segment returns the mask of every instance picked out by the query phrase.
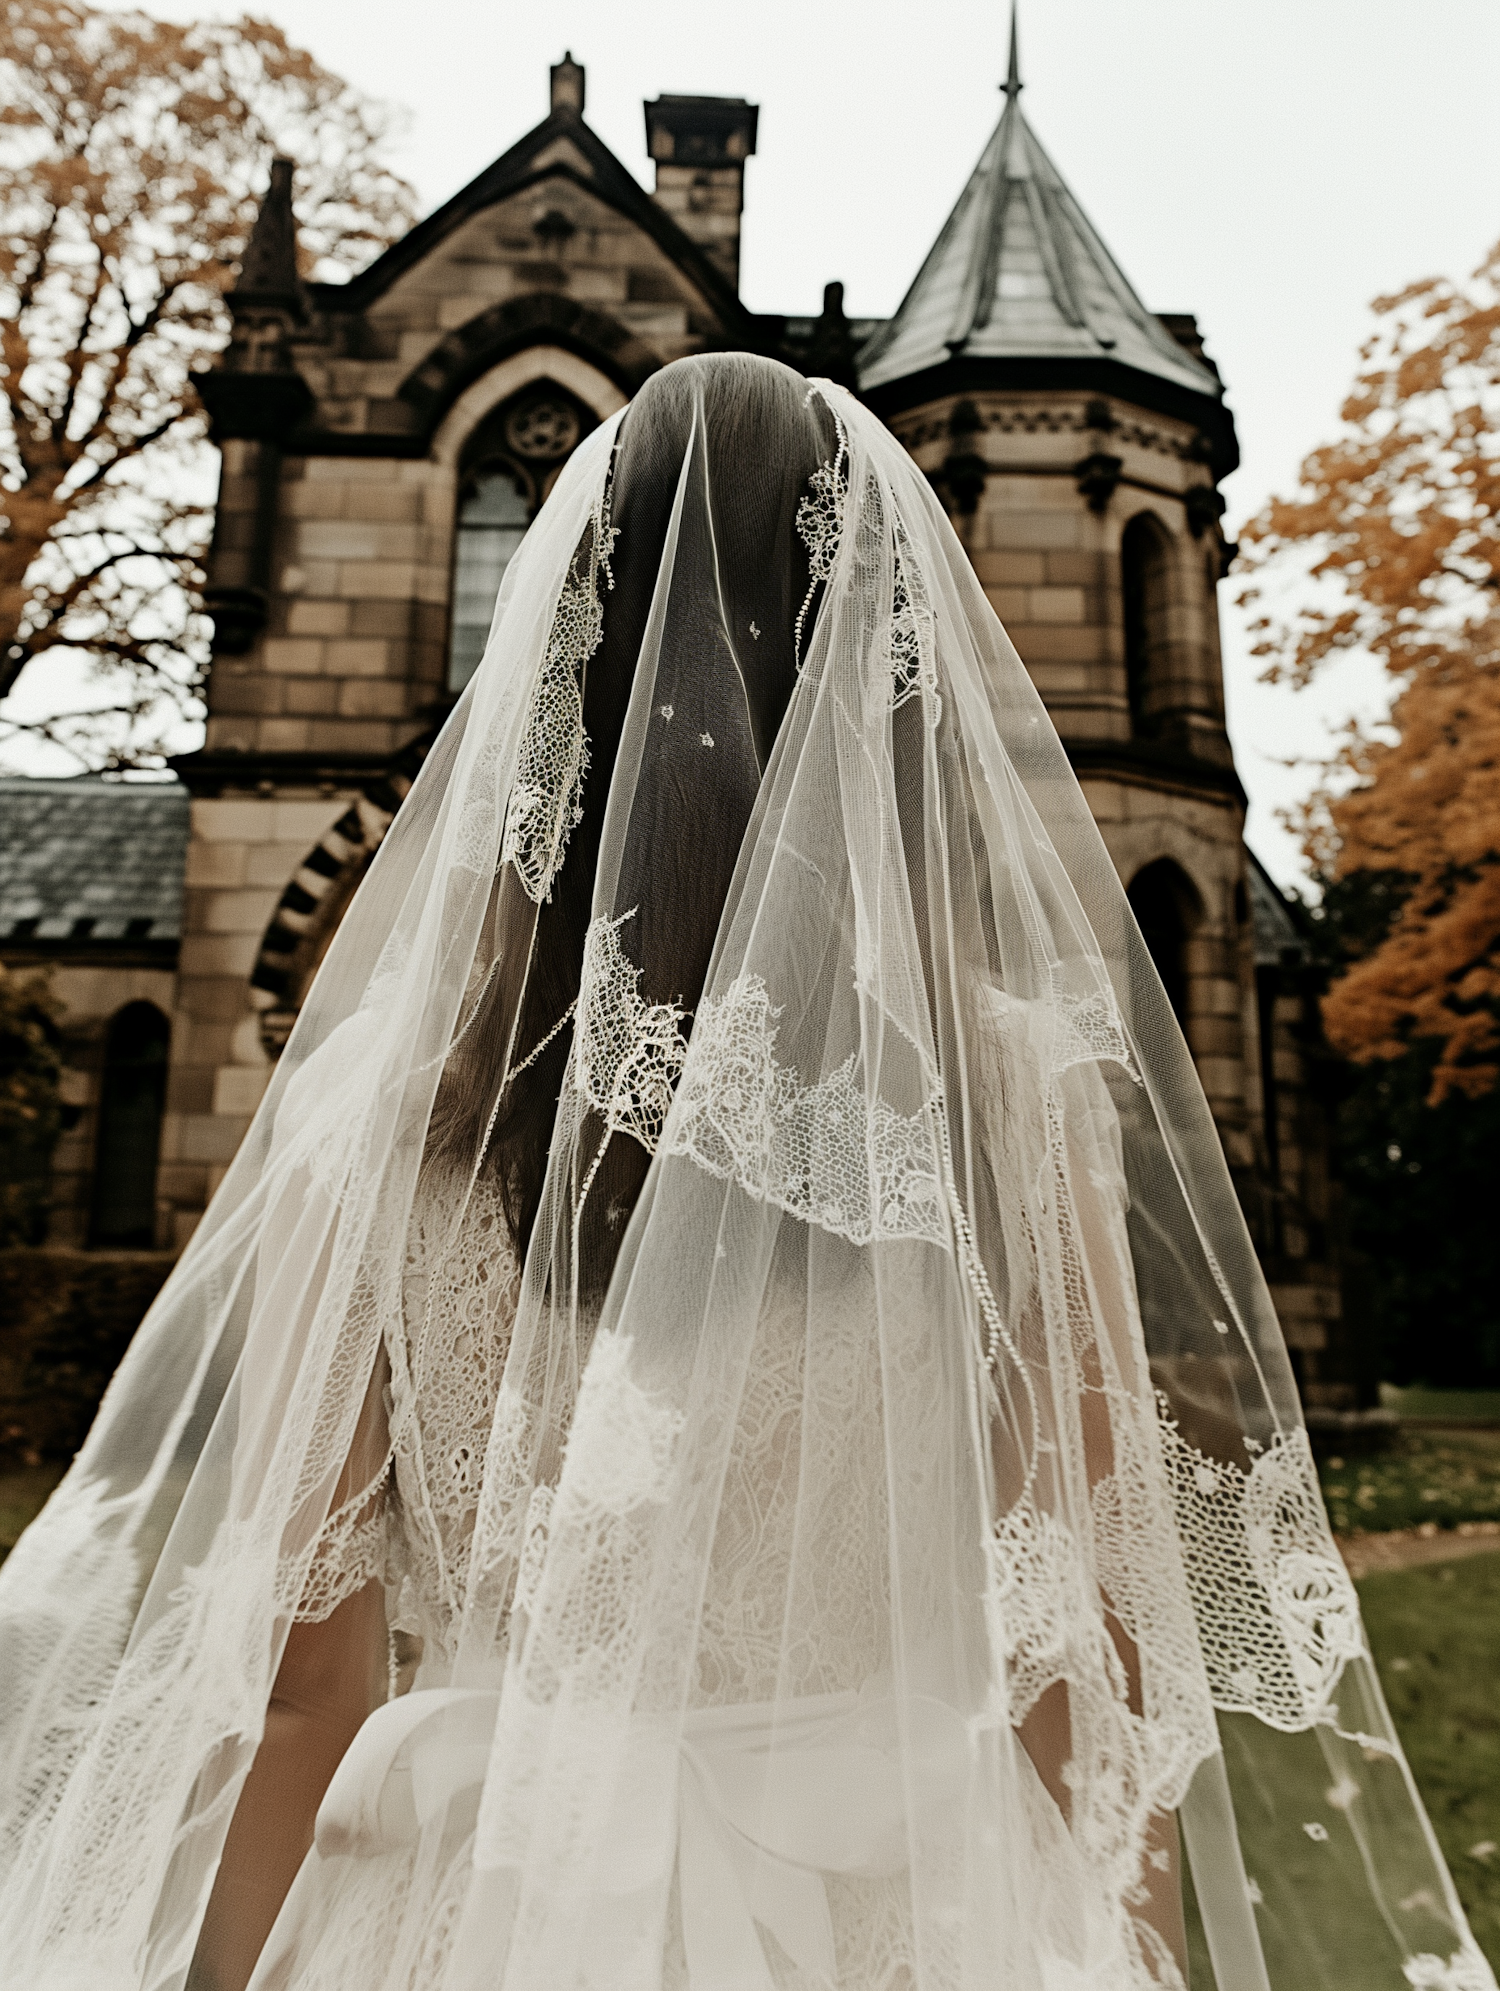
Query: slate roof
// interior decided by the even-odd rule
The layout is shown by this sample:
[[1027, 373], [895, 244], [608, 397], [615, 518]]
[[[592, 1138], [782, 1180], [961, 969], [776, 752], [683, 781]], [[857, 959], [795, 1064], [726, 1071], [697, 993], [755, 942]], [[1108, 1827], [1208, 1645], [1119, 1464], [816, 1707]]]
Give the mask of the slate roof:
[[1247, 879], [1256, 967], [1285, 966], [1287, 955], [1293, 953], [1299, 963], [1306, 955], [1306, 945], [1292, 906], [1280, 892], [1259, 860], [1247, 846]]
[[1221, 383], [1209, 367], [1184, 349], [1137, 295], [1020, 111], [1021, 86], [1013, 46], [1005, 108], [976, 168], [895, 316], [874, 334], [860, 354], [860, 381], [863, 392], [923, 372], [953, 359], [1109, 359], [1191, 392], [1220, 400]]
[[67, 949], [98, 944], [174, 944], [180, 939], [184, 872], [189, 822], [189, 792], [177, 782], [130, 783], [82, 776], [55, 780], [0, 777], [0, 943], [22, 943], [40, 949], [50, 942]]

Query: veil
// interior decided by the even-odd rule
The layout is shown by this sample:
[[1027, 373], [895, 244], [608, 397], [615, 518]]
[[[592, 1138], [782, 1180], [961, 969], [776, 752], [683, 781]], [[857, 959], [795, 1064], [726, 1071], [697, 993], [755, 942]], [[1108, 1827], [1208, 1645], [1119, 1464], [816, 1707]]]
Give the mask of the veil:
[[74, 1467], [0, 1573], [0, 1966], [35, 1991], [185, 1985], [288, 1640], [373, 1596], [383, 1605], [370, 1712], [321, 1795], [313, 1842], [256, 1965], [253, 1991], [1267, 1991], [1492, 1991], [1385, 1711], [1351, 1586], [1328, 1531], [1283, 1344], [1188, 1052], [1053, 726], [923, 477], [880, 422], [840, 389], [745, 355], [675, 362], [578, 450], [507, 573], [487, 650], [344, 919], [232, 1171], [126, 1357]]

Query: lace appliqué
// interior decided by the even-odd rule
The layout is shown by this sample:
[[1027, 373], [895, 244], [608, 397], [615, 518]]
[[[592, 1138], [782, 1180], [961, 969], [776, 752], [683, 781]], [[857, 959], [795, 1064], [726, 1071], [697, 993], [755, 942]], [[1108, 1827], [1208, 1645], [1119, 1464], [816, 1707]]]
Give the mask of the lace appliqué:
[[794, 653], [799, 665], [805, 622], [817, 587], [830, 580], [840, 547], [849, 490], [848, 466], [849, 448], [846, 428], [836, 409], [830, 407], [837, 434], [837, 446], [834, 458], [819, 465], [809, 478], [809, 493], [800, 500], [795, 521], [796, 529], [809, 553], [810, 581], [795, 624]]
[[385, 1579], [388, 1553], [387, 1516], [383, 1468], [380, 1482], [356, 1495], [353, 1500], [329, 1518], [319, 1536], [294, 1612], [296, 1623], [325, 1622], [342, 1603], [374, 1581]]
[[1135, 1083], [1142, 1083], [1112, 992], [1101, 990], [1082, 996], [1058, 996], [1055, 1007], [1056, 1025], [1052, 1048], [1052, 1068], [1055, 1073], [1083, 1063], [1114, 1062], [1121, 1065]]
[[774, 1059], [775, 1016], [762, 978], [742, 976], [700, 1012], [665, 1151], [688, 1156], [711, 1174], [734, 1181], [750, 1195], [860, 1245], [888, 1239], [921, 1238], [948, 1248], [950, 1241], [929, 1109], [906, 1118], [880, 1099], [869, 1100], [856, 1078], [856, 1054], [812, 1087]]
[[1001, 1048], [1013, 1067], [1022, 1058], [1037, 1075], [1044, 1090], [1072, 1066], [1111, 1061], [1120, 1065], [1136, 1084], [1142, 1081], [1112, 990], [1102, 986], [1082, 995], [1057, 993], [1039, 1002], [1018, 998], [988, 983], [980, 989], [981, 1014], [998, 1035]]
[[992, 1573], [986, 1596], [995, 1651], [1004, 1660], [1007, 1698], [1006, 1715], [1013, 1725], [1020, 1725], [1047, 1687], [1066, 1676], [1073, 1628], [1087, 1616], [1080, 1608], [1076, 1547], [1066, 1528], [1028, 1498], [1017, 1503], [1001, 1517], [987, 1546]]
[[[878, 571], [888, 530], [891, 539], [892, 585], [888, 639], [889, 678], [881, 690], [891, 711], [926, 693], [934, 721], [940, 712], [933, 609], [911, 538], [889, 494], [873, 477], [866, 477], [856, 516], [857, 557]], [[820, 464], [809, 479], [809, 493], [799, 503], [795, 526], [809, 554], [811, 580], [796, 623], [796, 652], [799, 662], [805, 622], [817, 587], [831, 580], [850, 510], [849, 444], [847, 430], [837, 408], [825, 398], [838, 440], [833, 460]]]
[[1164, 1461], [1176, 1511], [1186, 1571], [1214, 1702], [1223, 1711], [1249, 1712], [1281, 1732], [1296, 1732], [1337, 1717], [1330, 1697], [1346, 1663], [1364, 1653], [1357, 1595], [1327, 1529], [1306, 1431], [1281, 1432], [1248, 1471], [1204, 1454], [1184, 1440], [1162, 1397], [1159, 1401]]
[[590, 924], [584, 947], [573, 1069], [575, 1089], [604, 1120], [608, 1135], [622, 1131], [654, 1154], [672, 1104], [674, 1089], [687, 1057], [687, 1045], [679, 1027], [687, 1013], [672, 1003], [647, 1004], [637, 992], [642, 972], [623, 954], [618, 929], [636, 913], [634, 908], [615, 919], [599, 918]]
[[391, 1370], [391, 1435], [396, 1493], [391, 1548], [401, 1578], [401, 1627], [450, 1650], [464, 1599], [489, 1446], [497, 1424], [501, 1379], [510, 1347], [521, 1277], [498, 1185], [487, 1172], [470, 1184], [444, 1172], [423, 1180], [407, 1235], [399, 1328], [387, 1338]]
[[632, 1339], [615, 1332], [597, 1335], [583, 1376], [559, 1491], [545, 1509], [541, 1525], [573, 1518], [580, 1508], [602, 1516], [625, 1517], [640, 1508], [661, 1506], [669, 1494], [677, 1439], [685, 1420], [682, 1412], [654, 1400], [630, 1374]]
[[894, 581], [890, 643], [891, 665], [891, 707], [893, 711], [926, 691], [937, 713], [939, 709], [934, 618], [923, 575], [916, 562], [910, 538], [898, 514], [895, 518]]
[[1413, 1956], [1403, 1966], [1403, 1974], [1413, 1991], [1491, 1991], [1495, 1980], [1486, 1961], [1473, 1948], [1454, 1951], [1446, 1963], [1434, 1953], [1424, 1953]]
[[512, 863], [529, 897], [538, 904], [548, 900], [572, 830], [582, 818], [582, 785], [590, 761], [582, 700], [584, 669], [602, 640], [604, 614], [599, 579], [613, 589], [610, 555], [618, 532], [609, 523], [611, 484], [607, 479], [586, 534], [587, 546], [576, 553], [560, 594], [544, 657], [538, 673], [506, 813], [500, 861]]
[[515, 1613], [528, 1615], [533, 1608], [544, 1562], [555, 1489], [546, 1483], [535, 1486], [528, 1502], [523, 1532], [521, 1553], [515, 1581], [512, 1608]]

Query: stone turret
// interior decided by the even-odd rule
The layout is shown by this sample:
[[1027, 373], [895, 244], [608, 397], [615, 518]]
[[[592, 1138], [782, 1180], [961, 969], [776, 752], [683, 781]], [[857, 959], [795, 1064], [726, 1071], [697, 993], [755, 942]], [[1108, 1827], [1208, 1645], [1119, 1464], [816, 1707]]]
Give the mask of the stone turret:
[[[1239, 461], [1233, 421], [1194, 318], [1156, 315], [1139, 297], [1026, 119], [1014, 20], [1002, 113], [977, 165], [894, 317], [870, 335], [857, 355], [861, 392], [901, 438], [942, 494], [984, 586], [1046, 701], [1134, 907], [1190, 1046], [1305, 1379], [1313, 1384], [1339, 1292], [1327, 1245], [1327, 1183], [1306, 1153], [1275, 1136], [1296, 1054], [1281, 1040], [1263, 1056], [1241, 790], [1225, 728], [1216, 590], [1227, 561], [1217, 484]], [[1263, 1075], [1280, 1070], [1282, 1106], [1271, 1104]]]

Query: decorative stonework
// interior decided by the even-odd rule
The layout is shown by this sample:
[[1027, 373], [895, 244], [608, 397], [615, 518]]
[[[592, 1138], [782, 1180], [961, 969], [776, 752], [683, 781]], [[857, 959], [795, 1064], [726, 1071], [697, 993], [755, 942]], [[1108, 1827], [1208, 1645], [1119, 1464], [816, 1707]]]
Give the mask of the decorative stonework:
[[260, 1042], [268, 1058], [279, 1057], [325, 949], [410, 784], [402, 775], [373, 785], [374, 793], [361, 793], [310, 850], [283, 891], [267, 927], [250, 978], [250, 1003], [258, 1011]]
[[[1202, 447], [1190, 425], [1156, 421], [1118, 402], [1105, 403], [1111, 419], [1102, 425], [1098, 419], [1099, 397], [1070, 399], [1063, 402], [1007, 399], [1001, 401], [986, 395], [969, 404], [977, 407], [979, 429], [994, 434], [1048, 435], [1083, 434], [1104, 426], [1134, 447], [1193, 463], [1202, 461]], [[951, 434], [952, 411], [923, 407], [892, 418], [891, 428], [912, 453]]]

